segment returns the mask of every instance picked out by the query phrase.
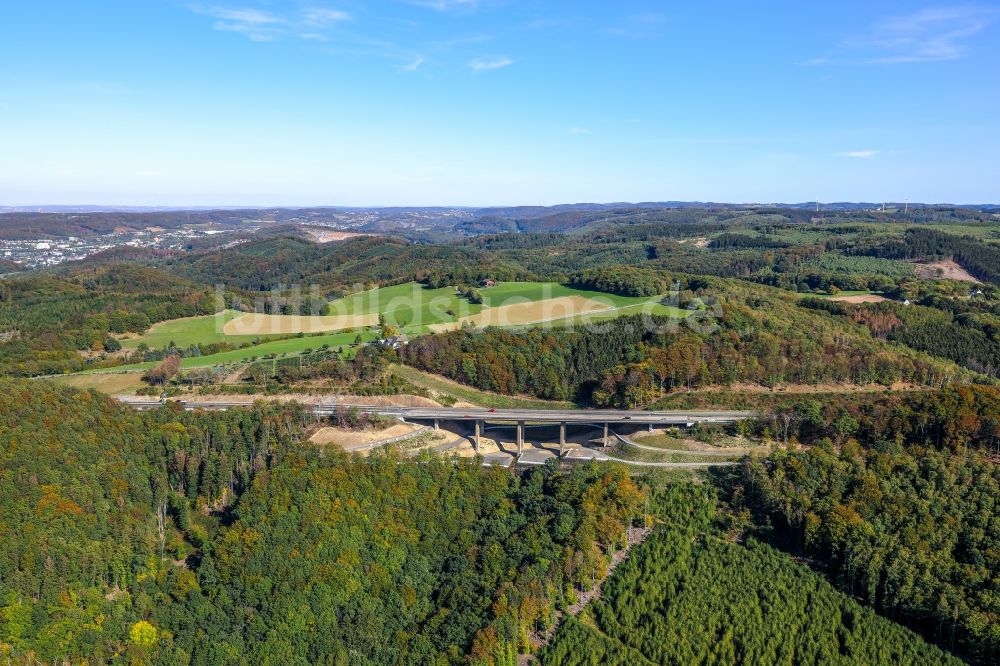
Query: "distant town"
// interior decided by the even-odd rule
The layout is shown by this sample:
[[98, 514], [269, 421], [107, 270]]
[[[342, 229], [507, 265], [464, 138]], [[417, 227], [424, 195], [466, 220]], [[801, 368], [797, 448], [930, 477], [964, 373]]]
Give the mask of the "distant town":
[[56, 265], [68, 261], [80, 260], [99, 252], [121, 246], [157, 248], [162, 249], [183, 249], [194, 240], [233, 232], [233, 229], [212, 229], [188, 227], [169, 229], [151, 227], [145, 230], [125, 231], [101, 235], [89, 235], [85, 237], [70, 236], [56, 239], [50, 238], [6, 240], [0, 238], [0, 258], [16, 263], [25, 268], [42, 268]]

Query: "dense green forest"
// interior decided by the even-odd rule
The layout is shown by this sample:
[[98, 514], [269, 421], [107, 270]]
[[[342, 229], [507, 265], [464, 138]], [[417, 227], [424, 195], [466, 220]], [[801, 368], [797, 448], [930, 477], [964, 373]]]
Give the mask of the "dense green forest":
[[140, 333], [158, 321], [215, 312], [216, 305], [213, 291], [159, 270], [129, 263], [117, 263], [109, 265], [98, 265], [66, 275], [33, 275], [23, 278], [0, 281], [0, 329], [10, 337], [0, 345], [0, 375], [31, 376], [83, 369], [86, 365], [78, 351], [112, 351], [116, 346], [111, 335], [129, 332]]
[[261, 405], [251, 410], [208, 415], [169, 410], [138, 414], [95, 393], [58, 389], [48, 383], [0, 380], [0, 522], [4, 536], [0, 545], [0, 653], [33, 654], [43, 662], [88, 657], [103, 663], [122, 650], [142, 651], [128, 642], [130, 628], [159, 610], [164, 598], [158, 584], [195, 585], [195, 575], [184, 566], [184, 558], [194, 557], [219, 519], [211, 517], [227, 509], [258, 472], [276, 464], [300, 437], [304, 418], [294, 408]]
[[907, 230], [902, 239], [894, 239], [873, 247], [858, 247], [857, 252], [879, 257], [903, 259], [954, 259], [973, 275], [984, 281], [1000, 285], [1000, 246], [986, 244], [972, 237], [955, 235], [936, 230], [916, 228]]
[[654, 296], [664, 294], [670, 291], [674, 283], [671, 276], [663, 272], [626, 266], [614, 266], [604, 268], [587, 270], [570, 277], [569, 284], [575, 287], [628, 296]]
[[845, 383], [890, 385], [899, 381], [935, 386], [972, 378], [971, 374], [900, 346], [887, 347], [850, 325], [797, 306], [794, 299], [777, 298], [763, 288], [701, 280], [697, 293], [727, 295], [682, 323], [665, 317], [630, 316], [588, 327], [546, 329], [459, 331], [417, 338], [399, 353], [404, 363], [488, 390], [507, 394], [522, 393], [545, 398], [568, 399], [604, 406], [636, 407], [650, 405], [672, 389], [747, 382], [772, 386], [784, 383], [818, 384]]
[[804, 306], [836, 313], [866, 326], [875, 337], [900, 343], [914, 349], [952, 360], [979, 373], [996, 376], [1000, 373], [1000, 317], [992, 311], [978, 311], [967, 306], [956, 308], [950, 304], [962, 302], [955, 299], [937, 301], [927, 298], [923, 302], [933, 303], [936, 307], [921, 305], [920, 301], [909, 305], [893, 302], [874, 303], [857, 305], [813, 299], [803, 301]]
[[905, 396], [896, 395], [862, 399], [855, 396], [823, 401], [804, 399], [770, 409], [757, 426], [783, 442], [809, 444], [809, 449], [775, 449], [766, 464], [757, 462], [746, 468], [744, 483], [734, 492], [735, 506], [753, 509], [765, 536], [822, 564], [837, 585], [891, 618], [908, 624], [935, 642], [982, 663], [993, 663], [1000, 649], [1000, 609], [994, 592], [998, 584], [1000, 524], [996, 515], [1000, 476], [995, 460], [1000, 448], [1000, 390], [993, 387], [962, 387]]
[[1000, 493], [1000, 469], [975, 453], [960, 454], [878, 442], [873, 449], [845, 446], [838, 452], [829, 446], [817, 445], [804, 452], [778, 451], [771, 456], [769, 465], [755, 464], [748, 472], [747, 487], [760, 510], [775, 521], [775, 531], [793, 540], [793, 545], [828, 564], [833, 578], [841, 589], [860, 598], [886, 616], [914, 627], [938, 643], [989, 664], [1000, 654], [1000, 605], [996, 598], [1000, 557], [996, 549], [1000, 534], [995, 502]]
[[715, 501], [704, 485], [677, 484], [655, 498], [663, 522], [604, 585], [602, 598], [592, 603], [578, 619], [568, 619], [539, 657], [543, 666], [569, 666], [600, 663], [614, 666], [686, 663], [737, 664], [945, 664], [961, 662], [834, 589], [823, 577], [752, 537], [745, 544], [731, 543], [714, 518]]
[[[562, 621], [539, 660], [544, 664], [779, 663], [995, 663], [1000, 656], [998, 457], [1000, 453], [1000, 225], [991, 213], [945, 208], [890, 213], [835, 210], [584, 206], [549, 209], [529, 207], [463, 213], [439, 228], [392, 227], [408, 212], [381, 212], [375, 235], [318, 245], [296, 227], [266, 228], [227, 247], [214, 240], [172, 252], [120, 247], [69, 265], [0, 277], [0, 659], [14, 663], [289, 664], [512, 664]], [[58, 388], [44, 380], [7, 379], [115, 366], [130, 360], [118, 339], [158, 322], [231, 308], [289, 315], [359, 290], [416, 281], [479, 299], [485, 281], [551, 281], [688, 310], [685, 317], [631, 315], [587, 324], [417, 332], [397, 351], [359, 341], [282, 358], [254, 356], [231, 383], [214, 385], [229, 369], [206, 369], [181, 379], [208, 392], [276, 393], [304, 388], [364, 396], [430, 392], [392, 373], [396, 361], [481, 389], [613, 408], [712, 407], [755, 409], [758, 415], [724, 433], [763, 446], [734, 473], [665, 478], [606, 465], [505, 469], [386, 450], [363, 459], [305, 442], [320, 420], [293, 404], [262, 403], [229, 412], [131, 411], [95, 393]], [[184, 224], [174, 212], [144, 215], [28, 216], [47, 234], [102, 233], [108, 225]], [[605, 573], [630, 527], [651, 518], [656, 527], [604, 584], [603, 595], [575, 618], [566, 613]], [[158, 361], [232, 349], [234, 342], [139, 350], [133, 360]], [[938, 279], [918, 263], [952, 259], [985, 283]], [[198, 213], [204, 222], [241, 229], [246, 212]], [[261, 220], [296, 220], [330, 212], [256, 211]], [[885, 301], [867, 304], [834, 300], [843, 289]], [[157, 385], [143, 392], [183, 391], [183, 385]]]
[[333, 294], [347, 293], [359, 287], [394, 284], [413, 280], [430, 281], [449, 275], [448, 284], [474, 284], [487, 277], [509, 281], [530, 279], [533, 275], [518, 263], [500, 255], [461, 245], [420, 245], [402, 240], [378, 237], [361, 237], [330, 245], [319, 245], [303, 239], [289, 236], [263, 240], [229, 249], [177, 258], [167, 266], [170, 270], [186, 278], [207, 284], [220, 284], [250, 292], [270, 290], [274, 287], [315, 284]]
[[188, 601], [177, 636], [184, 650], [216, 662], [224, 653], [240, 654], [251, 662], [310, 663], [350, 656], [355, 663], [464, 663], [468, 653], [475, 663], [507, 663], [525, 644], [527, 630], [550, 623], [554, 602], [603, 573], [605, 554], [623, 543], [625, 526], [641, 513], [641, 492], [620, 472], [580, 468], [565, 476], [542, 469], [521, 479], [502, 470], [484, 469], [477, 465], [431, 462], [421, 465], [401, 465], [390, 457], [363, 462], [302, 456], [274, 470], [242, 498], [234, 513], [235, 523], [223, 530], [200, 569], [205, 595]]
[[481, 655], [480, 663], [504, 663], [525, 644], [527, 631], [550, 624], [555, 604], [602, 576], [609, 554], [624, 543], [625, 528], [642, 514], [643, 494], [621, 469], [582, 467], [562, 475], [547, 467], [522, 477], [503, 470], [436, 460], [404, 465], [390, 455], [363, 460], [299, 445], [304, 427], [312, 421], [294, 407], [272, 405], [212, 414], [171, 410], [136, 413], [91, 393], [7, 380], [0, 386], [0, 521], [5, 537], [0, 544], [0, 656], [33, 656], [42, 662], [231, 663], [313, 663], [350, 657], [354, 663], [465, 663], [465, 654]]
[[[132, 412], [92, 393], [9, 379], [0, 386], [0, 522], [7, 536], [0, 545], [0, 655], [32, 655], [41, 661], [171, 663], [312, 663], [346, 658], [353, 663], [508, 663], [527, 648], [529, 633], [552, 626], [558, 612], [603, 574], [610, 553], [624, 544], [625, 529], [650, 509], [659, 527], [626, 561], [579, 620], [567, 620], [541, 656], [542, 663], [588, 663], [603, 653], [610, 663], [666, 663], [697, 658], [733, 664], [756, 659], [801, 663], [942, 663], [946, 656], [864, 607], [753, 536], [743, 546], [730, 540], [747, 529], [827, 560], [834, 584], [947, 648], [986, 664], [996, 655], [996, 522], [994, 505], [999, 479], [994, 464], [957, 449], [997, 447], [1000, 390], [958, 389], [884, 404], [873, 410], [800, 405], [794, 437], [818, 443], [804, 452], [776, 450], [770, 465], [750, 464], [744, 481], [715, 499], [708, 486], [652, 480], [651, 499], [621, 468], [588, 466], [561, 473], [549, 466], [523, 474], [431, 459], [404, 465], [390, 454], [362, 460], [297, 444], [311, 420], [293, 407], [265, 406], [222, 413]], [[907, 414], [928, 414], [930, 419], [894, 434], [885, 423], [901, 427]], [[846, 438], [838, 450], [822, 440], [832, 432]]]
[[937, 391], [919, 391], [911, 393], [887, 393], [879, 395], [843, 395], [821, 401], [810, 397], [789, 398], [784, 404], [768, 408], [758, 426], [767, 430], [764, 434], [785, 442], [793, 440], [809, 444], [816, 444], [828, 438], [839, 445], [854, 437], [863, 442], [903, 442], [952, 451], [959, 451], [969, 448], [993, 455], [1000, 453], [1000, 389], [994, 386], [953, 386]]
[[734, 233], [728, 232], [714, 237], [711, 242], [710, 247], [714, 249], [747, 248], [782, 248], [789, 247], [787, 243], [779, 239], [766, 235], [760, 234]]

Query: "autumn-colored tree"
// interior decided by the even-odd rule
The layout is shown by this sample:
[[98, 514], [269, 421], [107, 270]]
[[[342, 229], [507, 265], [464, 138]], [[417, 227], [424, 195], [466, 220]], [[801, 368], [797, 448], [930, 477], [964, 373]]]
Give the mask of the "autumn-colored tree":
[[129, 636], [132, 643], [137, 646], [143, 648], [150, 648], [156, 645], [158, 638], [158, 632], [155, 626], [145, 620], [140, 620], [132, 625], [129, 632]]
[[157, 365], [146, 372], [143, 378], [151, 384], [158, 385], [163, 384], [177, 374], [180, 368], [181, 360], [179, 356], [175, 355], [170, 355]]

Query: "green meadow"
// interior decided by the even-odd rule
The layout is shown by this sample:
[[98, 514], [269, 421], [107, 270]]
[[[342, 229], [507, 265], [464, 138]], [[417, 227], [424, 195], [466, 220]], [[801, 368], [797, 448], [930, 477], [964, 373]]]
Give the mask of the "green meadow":
[[480, 289], [485, 305], [492, 307], [497, 307], [519, 302], [531, 302], [555, 298], [577, 296], [585, 298], [598, 300], [609, 304], [616, 308], [639, 305], [651, 301], [650, 297], [634, 297], [622, 296], [596, 291], [580, 289], [557, 283], [547, 282], [514, 282], [510, 283], [502, 283], [494, 287]]
[[[458, 295], [453, 287], [429, 288], [414, 281], [402, 284], [359, 292], [328, 303], [328, 312], [332, 315], [362, 315], [376, 313], [384, 314], [388, 323], [413, 332], [421, 332], [429, 325], [453, 321], [458, 317], [477, 314], [486, 306], [472, 303]], [[454, 312], [456, 316], [449, 315], [448, 311]]]
[[237, 344], [250, 341], [260, 336], [231, 336], [223, 333], [224, 324], [244, 313], [233, 310], [226, 310], [217, 314], [164, 321], [154, 325], [144, 334], [138, 337], [122, 339], [121, 344], [126, 349], [136, 349], [142, 342], [152, 349], [164, 348], [172, 342], [179, 347], [185, 348], [195, 344], [209, 344], [221, 342], [229, 342]]
[[646, 314], [644, 315], [666, 316], [678, 319], [684, 319], [699, 311], [686, 309], [675, 306], [662, 304], [656, 299], [639, 299], [643, 302], [623, 306], [613, 310], [583, 314], [554, 321], [553, 325], [566, 326], [572, 326], [596, 323], [613, 319], [623, 316]]
[[[624, 315], [645, 313], [685, 318], [691, 311], [661, 304], [658, 297], [629, 297], [575, 288], [552, 282], [502, 283], [494, 287], [480, 289], [484, 304], [473, 304], [450, 287], [429, 288], [414, 282], [363, 291], [329, 302], [328, 315], [353, 315], [384, 314], [388, 323], [398, 326], [405, 334], [416, 335], [428, 332], [431, 325], [454, 322], [464, 317], [478, 314], [484, 310], [512, 304], [575, 296], [603, 301], [615, 309], [567, 317], [552, 323], [561, 326], [598, 322]], [[298, 354], [307, 349], [316, 349], [324, 345], [348, 348], [359, 333], [366, 342], [378, 338], [378, 330], [372, 327], [268, 340], [268, 336], [244, 335], [227, 335], [223, 332], [225, 324], [243, 313], [227, 310], [215, 315], [179, 319], [157, 323], [142, 336], [121, 340], [124, 348], [134, 350], [143, 342], [151, 349], [161, 349], [172, 343], [184, 348], [197, 344], [225, 342], [240, 344], [260, 340], [259, 344], [236, 350], [182, 359], [182, 368], [197, 368], [245, 362], [271, 354], [282, 356]], [[141, 363], [116, 367], [113, 371], [142, 370], [151, 367], [156, 363]]]
[[[202, 356], [183, 358], [180, 366], [185, 369], [209, 367], [233, 363], [239, 363], [272, 354], [279, 356], [296, 355], [307, 349], [316, 350], [325, 344], [333, 348], [344, 347], [347, 351], [357, 335], [361, 335], [363, 341], [368, 342], [378, 338], [378, 331], [367, 329], [359, 332], [339, 332], [290, 338], [266, 342], [246, 348]], [[112, 372], [147, 369], [154, 366], [156, 362], [149, 362], [117, 366], [113, 368], [84, 372]]]

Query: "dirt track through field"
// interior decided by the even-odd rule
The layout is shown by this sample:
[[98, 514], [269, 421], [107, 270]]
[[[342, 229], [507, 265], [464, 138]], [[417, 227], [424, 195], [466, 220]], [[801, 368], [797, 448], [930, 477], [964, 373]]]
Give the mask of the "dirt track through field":
[[255, 313], [248, 313], [235, 318], [225, 324], [223, 331], [226, 335], [266, 335], [325, 332], [373, 326], [378, 324], [378, 314], [319, 316], [291, 315], [271, 315]]

